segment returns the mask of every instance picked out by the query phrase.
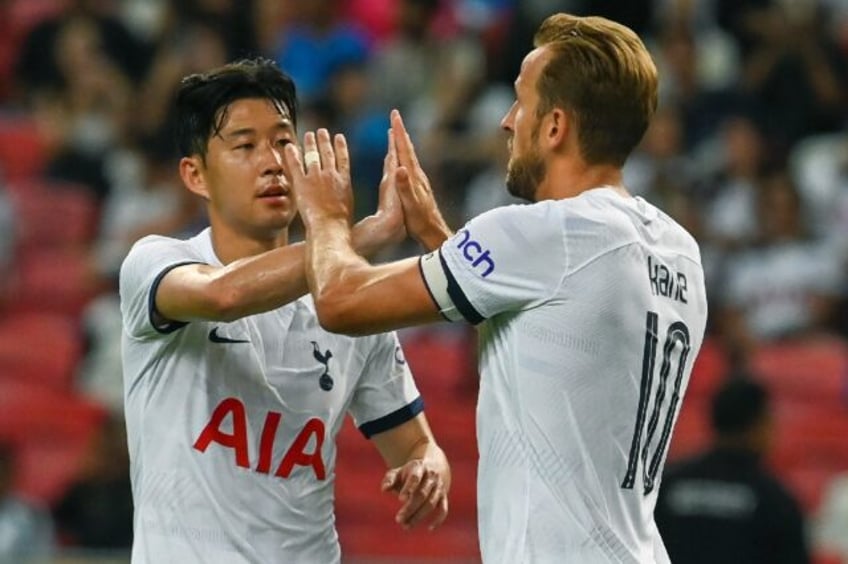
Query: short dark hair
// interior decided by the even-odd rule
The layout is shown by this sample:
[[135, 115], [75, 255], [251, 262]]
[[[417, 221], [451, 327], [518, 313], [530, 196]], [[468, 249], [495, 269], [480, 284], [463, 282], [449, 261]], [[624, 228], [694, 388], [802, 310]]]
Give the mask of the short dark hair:
[[748, 376], [731, 376], [718, 390], [712, 401], [712, 424], [715, 431], [722, 436], [739, 434], [751, 429], [766, 413], [768, 409], [768, 392], [764, 386]]
[[227, 116], [227, 109], [234, 101], [250, 98], [262, 98], [270, 100], [282, 115], [286, 115], [296, 129], [297, 102], [295, 85], [292, 79], [280, 69], [274, 61], [262, 57], [236, 61], [210, 71], [187, 76], [181, 81], [176, 100], [176, 130], [177, 146], [181, 156], [199, 155], [205, 159], [209, 139], [219, 133]]

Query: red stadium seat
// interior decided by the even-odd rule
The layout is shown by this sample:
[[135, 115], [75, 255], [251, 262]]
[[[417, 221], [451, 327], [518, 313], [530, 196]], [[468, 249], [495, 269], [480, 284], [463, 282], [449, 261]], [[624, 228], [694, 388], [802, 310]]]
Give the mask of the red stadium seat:
[[687, 395], [684, 399], [680, 414], [675, 425], [667, 457], [670, 462], [698, 454], [710, 447], [712, 443], [712, 432], [710, 425], [709, 400], [697, 396], [691, 397]]
[[11, 284], [9, 309], [18, 312], [47, 312], [73, 316], [78, 316], [89, 302], [101, 289], [100, 281], [92, 270], [87, 253], [69, 249], [46, 249], [29, 252], [19, 257], [16, 267], [16, 274]]
[[476, 396], [476, 387], [477, 377], [475, 349], [471, 340], [472, 335], [465, 326], [457, 327], [447, 326], [409, 330], [401, 332], [400, 337], [406, 359], [426, 400], [430, 398], [438, 400], [455, 398], [459, 396]]
[[752, 359], [752, 370], [773, 394], [817, 402], [845, 404], [848, 390], [848, 344], [843, 340], [835, 338], [818, 338], [820, 339], [765, 345], [757, 349]]
[[90, 244], [98, 231], [99, 213], [98, 204], [91, 192], [85, 186], [59, 181], [31, 180], [10, 183], [9, 188], [10, 197], [15, 208], [17, 232], [17, 246], [22, 253], [35, 249], [58, 248], [80, 248]]
[[0, 323], [0, 379], [15, 379], [47, 385], [55, 389], [66, 390], [71, 388], [77, 367], [83, 355], [83, 339], [78, 325], [68, 318], [60, 315], [43, 313], [23, 313], [4, 317]]
[[102, 407], [70, 393], [56, 391], [44, 386], [14, 379], [0, 378], [0, 437], [17, 445], [19, 457], [14, 488], [18, 493], [49, 505], [55, 502], [76, 477], [86, 456], [106, 413]]
[[35, 121], [27, 116], [18, 115], [6, 116], [0, 115], [0, 173], [8, 182], [38, 176], [44, 169], [47, 162], [47, 143]]
[[789, 397], [784, 393], [775, 395], [772, 401], [774, 418], [776, 426], [773, 445], [768, 458], [768, 463], [775, 473], [797, 496], [806, 512], [813, 512], [817, 509], [822, 497], [824, 487], [837, 475], [848, 471], [848, 407], [834, 402], [810, 401], [808, 397]]
[[687, 398], [696, 396], [700, 398], [711, 398], [727, 375], [729, 368], [729, 361], [720, 343], [715, 339], [707, 338], [703, 343], [699, 353], [695, 361], [686, 394]]

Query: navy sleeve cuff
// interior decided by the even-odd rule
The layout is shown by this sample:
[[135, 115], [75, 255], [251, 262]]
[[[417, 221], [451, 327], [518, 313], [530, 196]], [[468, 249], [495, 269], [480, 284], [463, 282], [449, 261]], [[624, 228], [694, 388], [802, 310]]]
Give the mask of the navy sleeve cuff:
[[419, 396], [409, 404], [389, 414], [375, 420], [367, 422], [361, 425], [359, 429], [368, 440], [376, 434], [389, 430], [398, 426], [413, 418], [423, 411], [424, 407], [423, 399]]
[[148, 297], [148, 317], [151, 325], [158, 333], [167, 334], [177, 330], [187, 325], [187, 322], [169, 321], [164, 324], [157, 324], [154, 315], [156, 311], [155, 307], [155, 298], [158, 287], [165, 275], [173, 269], [184, 265], [193, 264], [201, 264], [196, 261], [187, 261], [170, 265], [162, 270], [156, 277], [151, 286]]

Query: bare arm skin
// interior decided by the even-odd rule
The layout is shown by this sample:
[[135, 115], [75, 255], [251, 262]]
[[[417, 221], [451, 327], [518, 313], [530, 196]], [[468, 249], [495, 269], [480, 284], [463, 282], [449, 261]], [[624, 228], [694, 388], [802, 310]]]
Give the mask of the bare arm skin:
[[[227, 321], [274, 309], [292, 301], [308, 292], [304, 271], [306, 244], [297, 243], [233, 262], [223, 267], [197, 264], [178, 267], [167, 273], [159, 285], [156, 297], [157, 313], [161, 318], [174, 321], [210, 320]], [[351, 242], [356, 250], [371, 257], [386, 246], [403, 238], [404, 230], [402, 214], [393, 183], [397, 161], [393, 152], [386, 159], [378, 209], [376, 213], [360, 221], [351, 229]], [[340, 177], [349, 184], [349, 160], [346, 146], [343, 142], [334, 149], [339, 163]]]
[[396, 516], [396, 521], [405, 529], [409, 529], [427, 518], [432, 518], [429, 529], [433, 530], [443, 523], [448, 514], [448, 495], [451, 484], [451, 470], [444, 452], [436, 443], [424, 414], [422, 413], [414, 418], [390, 430], [374, 435], [372, 440], [389, 468], [382, 481], [381, 486], [382, 491], [396, 493], [402, 504]]

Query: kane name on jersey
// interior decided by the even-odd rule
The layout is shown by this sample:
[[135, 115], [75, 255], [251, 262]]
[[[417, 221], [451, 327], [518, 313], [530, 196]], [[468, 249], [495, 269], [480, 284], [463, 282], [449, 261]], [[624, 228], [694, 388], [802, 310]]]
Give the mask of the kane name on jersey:
[[648, 273], [652, 294], [674, 299], [683, 303], [687, 303], [687, 277], [681, 272], [674, 272], [662, 264], [655, 262], [649, 254], [648, 259]]

